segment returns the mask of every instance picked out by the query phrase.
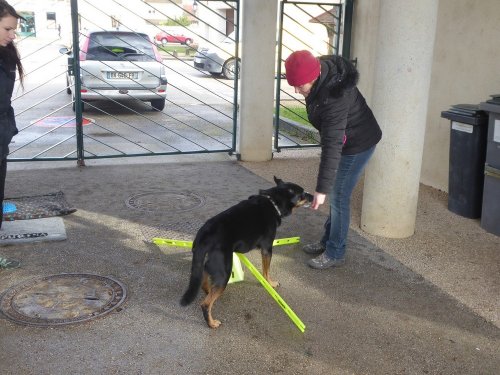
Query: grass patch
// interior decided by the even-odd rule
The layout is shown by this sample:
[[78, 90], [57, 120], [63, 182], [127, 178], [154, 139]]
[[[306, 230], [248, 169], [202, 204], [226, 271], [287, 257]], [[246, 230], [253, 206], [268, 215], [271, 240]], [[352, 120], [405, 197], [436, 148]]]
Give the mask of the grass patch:
[[280, 107], [280, 117], [283, 117], [299, 123], [305, 125], [311, 126], [311, 125], [308, 121], [307, 113], [305, 107], [301, 106], [296, 106], [292, 107]]
[[183, 45], [169, 45], [165, 46], [159, 45], [158, 48], [160, 51], [164, 51], [171, 54], [176, 55], [190, 55], [194, 56], [195, 52], [196, 54], [196, 49], [193, 48], [189, 46]]

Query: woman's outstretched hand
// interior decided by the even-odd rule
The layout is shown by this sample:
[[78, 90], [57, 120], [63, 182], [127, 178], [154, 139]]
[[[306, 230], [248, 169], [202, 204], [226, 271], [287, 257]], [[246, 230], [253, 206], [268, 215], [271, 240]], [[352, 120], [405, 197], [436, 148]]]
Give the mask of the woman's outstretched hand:
[[320, 205], [324, 203], [326, 198], [326, 194], [316, 192], [315, 191], [314, 196], [311, 206], [312, 209], [316, 210], [318, 209]]

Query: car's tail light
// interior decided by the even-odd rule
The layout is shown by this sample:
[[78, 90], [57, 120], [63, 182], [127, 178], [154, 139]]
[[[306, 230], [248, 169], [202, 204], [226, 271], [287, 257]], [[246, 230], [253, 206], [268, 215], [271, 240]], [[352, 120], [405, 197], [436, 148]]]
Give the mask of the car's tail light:
[[158, 62], [162, 63], [163, 60], [157, 48], [153, 44], [153, 49], [155, 54], [155, 58]]
[[84, 39], [80, 46], [79, 59], [81, 61], [85, 61], [86, 59], [90, 39], [88, 36], [84, 38]]

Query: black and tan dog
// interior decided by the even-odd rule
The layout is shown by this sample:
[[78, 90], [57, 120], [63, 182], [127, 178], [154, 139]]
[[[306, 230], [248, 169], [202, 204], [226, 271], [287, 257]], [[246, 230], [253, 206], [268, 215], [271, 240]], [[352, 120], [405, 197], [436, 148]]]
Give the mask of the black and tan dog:
[[275, 177], [276, 186], [266, 190], [260, 190], [258, 195], [254, 195], [211, 218], [200, 228], [194, 240], [192, 249], [193, 255], [189, 286], [181, 300], [181, 305], [185, 306], [193, 302], [201, 287], [207, 295], [201, 305], [204, 317], [209, 327], [216, 328], [221, 324], [218, 320], [213, 319], [211, 312], [213, 304], [225, 289], [231, 274], [232, 268], [233, 252], [246, 253], [253, 249], [260, 249], [262, 256], [262, 268], [265, 279], [275, 288], [280, 284], [270, 279], [269, 271], [272, 254], [272, 245], [282, 218], [291, 214], [293, 208], [299, 207], [312, 201], [312, 195], [305, 192], [303, 188], [293, 183], [285, 182]]

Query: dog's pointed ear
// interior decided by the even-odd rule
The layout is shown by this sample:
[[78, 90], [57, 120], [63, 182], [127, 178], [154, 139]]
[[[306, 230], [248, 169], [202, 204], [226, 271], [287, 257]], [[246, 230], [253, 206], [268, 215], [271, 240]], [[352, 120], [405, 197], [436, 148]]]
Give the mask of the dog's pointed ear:
[[274, 180], [276, 184], [277, 185], [279, 186], [280, 185], [284, 182], [283, 181], [275, 176], [273, 176], [274, 178]]

